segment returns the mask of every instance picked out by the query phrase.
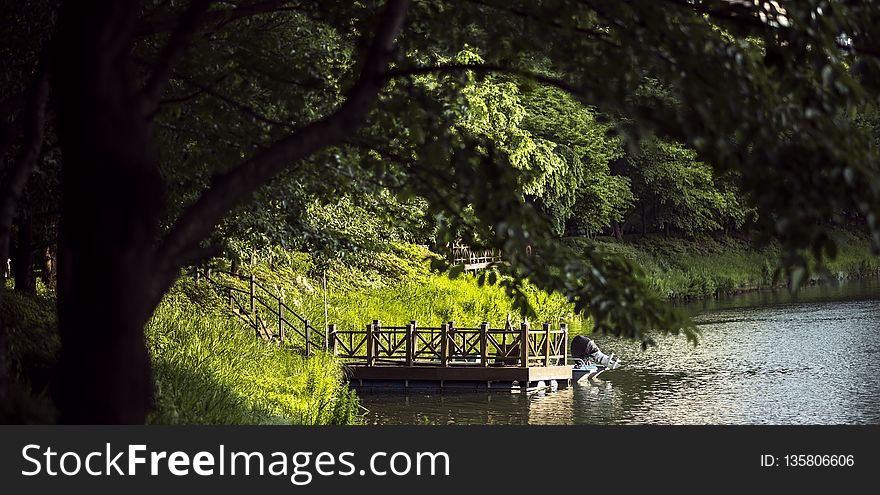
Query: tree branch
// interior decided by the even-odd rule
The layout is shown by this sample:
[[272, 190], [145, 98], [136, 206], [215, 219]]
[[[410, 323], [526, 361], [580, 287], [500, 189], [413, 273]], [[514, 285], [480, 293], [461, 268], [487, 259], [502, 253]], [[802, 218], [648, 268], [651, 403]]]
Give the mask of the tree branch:
[[162, 89], [167, 82], [172, 69], [188, 46], [191, 39], [198, 26], [200, 20], [210, 6], [213, 0], [194, 0], [181, 17], [179, 23], [172, 33], [168, 41], [157, 57], [143, 90], [146, 109], [145, 114], [151, 114], [156, 107], [160, 98]]
[[211, 87], [200, 83], [192, 79], [183, 77], [182, 79], [185, 83], [198, 88], [199, 92], [209, 95], [232, 107], [237, 109], [249, 115], [256, 120], [266, 124], [290, 128], [290, 123], [279, 121], [266, 116], [261, 113], [252, 107], [236, 100], [215, 90]]
[[[220, 9], [204, 13], [202, 22], [220, 27], [236, 20], [260, 14], [284, 10], [285, 5], [293, 3], [289, 0], [264, 0], [251, 2], [231, 9]], [[179, 21], [177, 16], [170, 16], [154, 19], [142, 19], [136, 30], [135, 34], [138, 38], [172, 30], [177, 26]]]
[[526, 20], [557, 29], [572, 31], [577, 33], [594, 37], [599, 40], [608, 43], [617, 49], [621, 47], [608, 38], [609, 33], [576, 25], [577, 24], [565, 25], [557, 19], [546, 19], [532, 13], [508, 6], [497, 5], [476, 0], [467, 0], [469, 3], [497, 10], [501, 12], [511, 14]]
[[210, 234], [214, 227], [228, 211], [263, 184], [286, 168], [323, 148], [339, 142], [357, 130], [364, 122], [386, 80], [383, 75], [391, 58], [395, 39], [401, 29], [408, 4], [407, 0], [388, 0], [383, 14], [357, 80], [349, 92], [346, 101], [333, 113], [276, 142], [229, 172], [216, 178], [210, 188], [204, 192], [198, 200], [186, 209], [157, 248], [157, 258], [163, 263], [167, 277], [173, 277], [184, 261], [182, 257]]

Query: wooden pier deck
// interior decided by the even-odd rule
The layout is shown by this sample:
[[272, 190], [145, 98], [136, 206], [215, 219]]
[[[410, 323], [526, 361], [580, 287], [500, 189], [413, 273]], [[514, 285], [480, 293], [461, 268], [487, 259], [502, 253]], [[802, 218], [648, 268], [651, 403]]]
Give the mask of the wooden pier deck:
[[450, 322], [437, 327], [419, 327], [415, 320], [404, 326], [382, 326], [381, 321], [376, 320], [362, 331], [339, 331], [332, 324], [329, 330], [331, 351], [345, 363], [352, 386], [368, 390], [397, 390], [418, 389], [441, 390], [532, 390], [545, 387], [570, 385], [572, 370], [566, 363], [568, 330], [565, 324], [556, 329], [545, 323], [540, 329], [533, 329], [525, 322], [518, 328], [491, 328], [487, 321], [477, 328], [461, 328]]

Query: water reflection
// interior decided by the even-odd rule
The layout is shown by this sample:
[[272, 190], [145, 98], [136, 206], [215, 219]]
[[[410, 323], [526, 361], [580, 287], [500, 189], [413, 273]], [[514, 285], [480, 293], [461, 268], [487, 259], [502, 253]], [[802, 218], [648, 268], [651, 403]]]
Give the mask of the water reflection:
[[696, 348], [680, 337], [657, 337], [658, 346], [643, 352], [633, 342], [600, 337], [602, 350], [620, 355], [626, 366], [603, 375], [603, 382], [578, 384], [554, 393], [530, 396], [504, 393], [471, 394], [362, 395], [363, 404], [371, 411], [367, 422], [383, 424], [526, 424], [843, 424], [880, 423], [880, 284], [873, 282], [805, 290], [795, 300], [786, 294], [760, 294], [724, 301], [710, 301], [689, 307], [704, 336]]

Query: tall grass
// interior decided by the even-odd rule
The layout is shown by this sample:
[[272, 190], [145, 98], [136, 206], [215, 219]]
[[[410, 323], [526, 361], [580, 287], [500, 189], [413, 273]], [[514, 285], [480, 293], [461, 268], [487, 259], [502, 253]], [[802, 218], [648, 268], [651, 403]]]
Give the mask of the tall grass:
[[[392, 245], [388, 252], [376, 254], [360, 263], [334, 263], [327, 269], [327, 323], [336, 324], [339, 329], [360, 329], [377, 318], [387, 325], [403, 325], [414, 319], [424, 326], [436, 326], [452, 320], [460, 327], [475, 327], [485, 320], [497, 326], [503, 324], [509, 316], [514, 321], [519, 321], [521, 314], [503, 288], [498, 285], [479, 285], [476, 276], [463, 274], [454, 279], [431, 271], [425, 261], [429, 251], [410, 245]], [[275, 256], [271, 262], [264, 259], [248, 269], [275, 294], [284, 294], [286, 303], [317, 328], [324, 327], [324, 295], [321, 272], [317, 270], [311, 257], [302, 253], [292, 253], [284, 257]], [[555, 323], [574, 320], [573, 307], [562, 295], [550, 295], [526, 283], [525, 291], [531, 305], [536, 311], [538, 321]], [[227, 278], [223, 282], [245, 289], [248, 282]], [[193, 292], [205, 289], [189, 288]]]
[[153, 360], [156, 406], [149, 419], [150, 423], [175, 424], [257, 424], [276, 423], [303, 424], [347, 424], [359, 421], [359, 406], [356, 396], [348, 389], [340, 366], [331, 355], [321, 354], [306, 359], [288, 347], [266, 342], [254, 337], [253, 332], [232, 318], [196, 307], [187, 295], [175, 290], [170, 293], [156, 311], [147, 328], [147, 341]]

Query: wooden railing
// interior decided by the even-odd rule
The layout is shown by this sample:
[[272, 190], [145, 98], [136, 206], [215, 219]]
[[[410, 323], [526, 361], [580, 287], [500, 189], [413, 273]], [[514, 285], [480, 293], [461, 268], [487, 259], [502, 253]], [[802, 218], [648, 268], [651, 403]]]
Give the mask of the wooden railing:
[[391, 365], [404, 366], [517, 366], [521, 367], [564, 365], [567, 353], [568, 326], [563, 324], [556, 330], [546, 323], [539, 329], [533, 329], [525, 322], [518, 328], [492, 328], [486, 321], [477, 328], [461, 328], [450, 322], [437, 327], [419, 327], [415, 320], [404, 326], [383, 326], [378, 319], [361, 330], [338, 330], [335, 325], [330, 325], [329, 332], [330, 348], [335, 355], [352, 365], [373, 366]]
[[474, 249], [466, 245], [460, 244], [452, 244], [449, 248], [449, 261], [454, 265], [463, 265], [466, 271], [486, 268], [495, 263], [503, 262], [503, 255], [501, 251], [496, 249]]
[[[255, 278], [253, 274], [244, 275], [213, 269], [207, 269], [202, 272], [197, 272], [197, 280], [203, 277], [213, 288], [227, 300], [229, 310], [254, 330], [257, 337], [265, 339], [291, 343], [309, 356], [316, 349], [328, 350], [327, 332], [314, 328], [310, 320], [300, 315], [285, 303], [284, 295], [266, 287]], [[226, 282], [224, 276], [246, 282], [246, 289]]]

